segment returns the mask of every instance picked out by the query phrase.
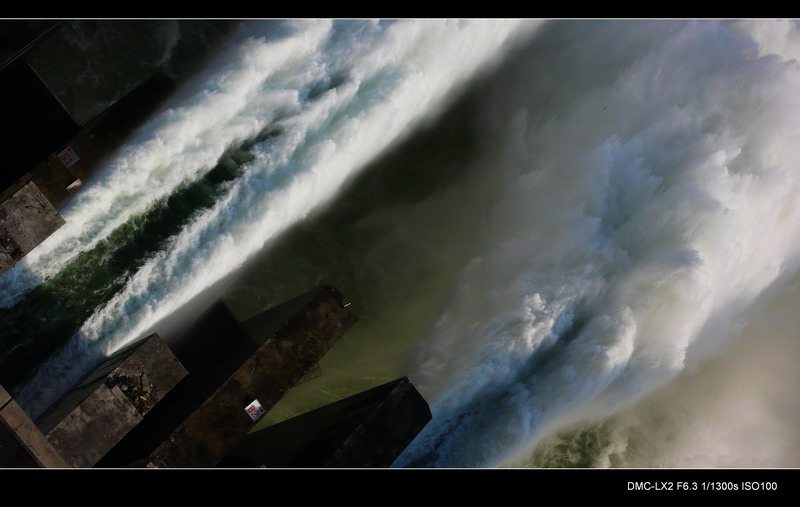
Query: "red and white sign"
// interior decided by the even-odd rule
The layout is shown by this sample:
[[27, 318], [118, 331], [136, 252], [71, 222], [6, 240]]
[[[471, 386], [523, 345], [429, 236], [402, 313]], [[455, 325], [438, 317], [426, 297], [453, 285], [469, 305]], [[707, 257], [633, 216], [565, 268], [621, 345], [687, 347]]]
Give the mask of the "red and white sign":
[[57, 155], [58, 159], [63, 163], [66, 168], [68, 168], [75, 164], [80, 159], [71, 147], [67, 147], [66, 149], [61, 152]]
[[263, 408], [258, 400], [254, 400], [251, 404], [246, 407], [245, 410], [252, 420], [252, 421], [256, 421], [267, 412]]
[[77, 192], [82, 183], [80, 179], [77, 179], [68, 186], [66, 188], [70, 193], [74, 193]]

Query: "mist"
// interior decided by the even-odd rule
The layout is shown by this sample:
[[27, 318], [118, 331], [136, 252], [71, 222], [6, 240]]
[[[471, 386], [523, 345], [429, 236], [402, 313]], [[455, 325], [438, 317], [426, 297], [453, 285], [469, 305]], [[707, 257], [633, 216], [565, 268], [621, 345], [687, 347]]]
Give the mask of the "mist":
[[341, 289], [362, 319], [342, 342], [347, 354], [337, 359], [361, 390], [400, 373], [408, 376], [430, 404], [434, 418], [393, 465], [399, 467], [588, 466], [797, 466], [797, 339], [791, 335], [797, 323], [800, 216], [800, 92], [800, 40], [797, 23], [758, 21], [563, 21], [529, 22], [410, 20], [396, 23], [307, 21], [245, 24], [198, 75], [114, 157], [65, 213], [68, 224], [1, 279], [4, 306], [11, 307], [37, 287], [71, 283], [80, 291], [80, 279], [65, 279], [86, 252], [96, 257], [126, 229], [135, 229], [168, 199], [211, 174], [226, 173], [208, 194], [211, 203], [197, 208], [139, 264], [126, 273], [119, 289], [93, 310], [67, 344], [34, 371], [19, 394], [26, 409], [36, 414], [100, 358], [156, 329], [180, 328], [198, 307], [223, 294], [239, 316], [250, 316], [324, 281]]
[[708, 22], [567, 22], [550, 25], [493, 83], [481, 122], [487, 134], [482, 159], [476, 160], [474, 183], [458, 201], [471, 202], [496, 188], [497, 202], [481, 216], [480, 252], [467, 262], [453, 287], [451, 299], [420, 348], [411, 378], [434, 400], [435, 419], [397, 462], [397, 466], [490, 466], [504, 462], [554, 428], [608, 416], [676, 378], [683, 371], [718, 353], [738, 338], [745, 323], [740, 315], [757, 302], [763, 291], [796, 273], [797, 190], [797, 62], [765, 53], [743, 25]]

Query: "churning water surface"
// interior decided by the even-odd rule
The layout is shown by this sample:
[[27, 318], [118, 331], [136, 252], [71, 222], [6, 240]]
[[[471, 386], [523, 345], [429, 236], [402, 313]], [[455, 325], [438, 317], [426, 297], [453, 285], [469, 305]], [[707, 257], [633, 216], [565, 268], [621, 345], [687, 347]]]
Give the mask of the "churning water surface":
[[[63, 213], [68, 223], [1, 279], [5, 358], [33, 349], [47, 352], [20, 370], [16, 395], [34, 416], [105, 355], [151, 331], [171, 330], [200, 297], [223, 297], [244, 318], [323, 282], [338, 285], [363, 318], [327, 359], [328, 391], [356, 391], [406, 373], [431, 404], [434, 418], [394, 466], [796, 466], [797, 367], [785, 358], [798, 352], [797, 339], [785, 331], [796, 299], [792, 283], [799, 261], [800, 190], [798, 26], [791, 22], [402, 20], [394, 21], [302, 21], [242, 22], [177, 92], [101, 169]], [[184, 36], [179, 25], [164, 24], [148, 62], [169, 65]], [[21, 328], [36, 330], [24, 339]]]

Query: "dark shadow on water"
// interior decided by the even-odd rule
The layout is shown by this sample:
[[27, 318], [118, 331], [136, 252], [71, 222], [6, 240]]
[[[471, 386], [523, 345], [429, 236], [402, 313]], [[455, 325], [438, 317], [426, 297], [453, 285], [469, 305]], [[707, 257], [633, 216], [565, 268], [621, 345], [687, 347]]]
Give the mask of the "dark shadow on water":
[[391, 208], [422, 202], [469, 176], [466, 169], [476, 153], [480, 126], [475, 123], [481, 94], [474, 86], [458, 99], [438, 118], [422, 126], [362, 169], [331, 202], [289, 228], [269, 243], [265, 249], [246, 265], [227, 297], [246, 317], [290, 297], [297, 291], [309, 289], [321, 284], [333, 284], [358, 306], [357, 274], [359, 260], [365, 253], [362, 245], [369, 240], [360, 236], [352, 226], [361, 220]]

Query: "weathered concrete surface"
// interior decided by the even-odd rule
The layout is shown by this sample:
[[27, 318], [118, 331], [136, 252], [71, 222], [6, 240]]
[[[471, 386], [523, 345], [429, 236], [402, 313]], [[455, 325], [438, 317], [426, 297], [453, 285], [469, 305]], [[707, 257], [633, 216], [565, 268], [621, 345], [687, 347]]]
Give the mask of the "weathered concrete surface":
[[33, 182], [28, 182], [8, 199], [0, 203], [0, 274], [14, 266], [18, 261], [42, 242], [65, 223], [62, 217], [42, 194]]
[[141, 462], [143, 467], [150, 454], [166, 439], [205, 401], [254, 353], [259, 346], [242, 328], [224, 302], [220, 301], [196, 316], [196, 321], [181, 335], [171, 337], [170, 347], [188, 372], [187, 376], [166, 395], [129, 434], [95, 466], [110, 468], [125, 467]]
[[11, 398], [11, 396], [5, 389], [1, 384], [0, 387], [0, 408], [2, 408]]
[[105, 384], [108, 387], [118, 386], [122, 392], [141, 415], [144, 415], [176, 385], [186, 376], [187, 371], [156, 333], [145, 339], [137, 351], [108, 374]]
[[390, 466], [394, 461], [432, 418], [428, 405], [411, 383], [404, 377], [247, 435], [239, 441], [226, 458], [220, 462], [219, 467], [316, 468], [338, 467], [357, 468], [381, 468]]
[[96, 390], [78, 407], [63, 420], [47, 437], [50, 442], [62, 455], [70, 466], [76, 468], [91, 467], [129, 431], [142, 419], [141, 415], [117, 386], [111, 389], [104, 385]]
[[0, 467], [7, 466], [29, 466], [31, 458], [39, 467], [58, 468], [68, 468], [67, 463], [28, 417], [16, 401], [9, 399], [0, 410], [0, 422], [2, 426], [3, 437], [0, 439], [7, 445], [14, 442], [10, 437], [11, 434], [16, 439], [19, 445], [10, 453], [6, 455], [6, 459], [10, 459], [14, 462], [6, 464], [0, 463]]
[[[158, 334], [153, 334], [118, 351], [101, 363], [75, 387], [50, 407], [35, 420], [38, 428], [45, 434], [49, 433], [99, 387], [107, 383], [109, 388], [117, 384], [110, 379], [123, 376], [115, 372], [135, 372], [135, 377], [129, 382], [119, 382], [121, 388], [130, 385], [137, 387], [126, 394], [126, 389], [121, 389], [135, 407], [138, 403], [141, 408], [151, 407], [186, 375], [186, 370], [160, 338]], [[134, 400], [144, 394], [150, 401], [144, 404], [144, 400], [139, 400], [135, 405]]]
[[11, 468], [40, 468], [39, 462], [37, 463], [17, 438], [13, 431], [0, 422], [0, 468], [4, 469]]
[[380, 401], [355, 430], [325, 463], [324, 467], [389, 467], [432, 418], [428, 405], [413, 385], [405, 377], [396, 382], [386, 397]]
[[144, 415], [176, 385], [186, 376], [187, 372], [156, 333], [113, 355], [37, 421], [38, 427], [47, 434], [47, 438], [73, 467], [91, 467], [98, 461], [141, 421]]
[[214, 467], [237, 441], [251, 430], [254, 423], [244, 408], [254, 400], [258, 400], [267, 412], [283, 397], [346, 332], [358, 319], [346, 308], [342, 295], [333, 287], [323, 287], [316, 290], [301, 309], [290, 318], [201, 405], [150, 455], [151, 463], [165, 459], [174, 467]]

